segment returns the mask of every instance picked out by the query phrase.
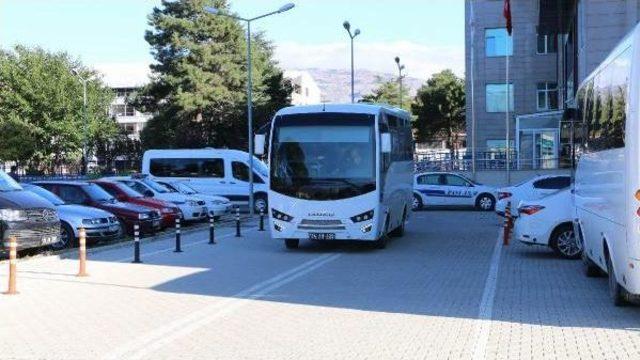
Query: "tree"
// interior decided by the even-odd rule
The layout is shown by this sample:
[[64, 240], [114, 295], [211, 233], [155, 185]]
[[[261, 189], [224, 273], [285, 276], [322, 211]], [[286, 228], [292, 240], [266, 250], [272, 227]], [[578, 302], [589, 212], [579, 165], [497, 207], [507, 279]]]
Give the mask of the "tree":
[[[367, 103], [382, 103], [396, 106], [400, 105], [400, 97], [399, 84], [397, 79], [393, 79], [385, 81], [382, 77], [378, 76], [377, 79], [377, 86], [372, 93], [364, 95], [360, 102]], [[409, 94], [409, 90], [407, 86], [403, 86], [402, 91], [402, 108], [409, 111], [411, 100]]]
[[466, 127], [465, 112], [465, 99], [464, 80], [458, 77], [450, 70], [445, 70], [434, 75], [418, 90], [415, 101], [412, 107], [412, 111], [416, 118], [414, 125], [418, 142], [425, 142], [436, 139], [445, 139], [449, 149], [454, 150], [459, 139], [459, 135], [464, 132]]
[[[0, 129], [3, 135], [0, 139], [0, 161], [13, 161], [33, 172], [54, 171], [62, 165], [79, 165], [84, 136], [83, 117], [83, 95], [82, 84], [71, 72], [72, 68], [78, 71], [85, 78], [90, 78], [96, 74], [64, 53], [51, 53], [38, 48], [31, 49], [23, 46], [15, 46], [12, 51], [0, 51]], [[91, 150], [97, 141], [108, 139], [117, 133], [117, 125], [108, 117], [107, 110], [114, 94], [97, 79], [88, 81], [88, 145]]]
[[[243, 28], [237, 20], [228, 17], [211, 15], [204, 11], [204, 6], [212, 6], [228, 12], [227, 0], [163, 0], [161, 6], [155, 8], [149, 18], [149, 23], [153, 29], [146, 32], [145, 39], [151, 46], [156, 63], [151, 65], [152, 75], [151, 83], [140, 91], [135, 100], [135, 105], [143, 111], [156, 114], [149, 122], [142, 135], [144, 147], [200, 147], [204, 146], [227, 147], [244, 147], [247, 141], [246, 128], [246, 42]], [[256, 128], [270, 117], [276, 110], [289, 104], [291, 86], [283, 77], [272, 57], [272, 47], [260, 33], [253, 37], [253, 82]]]

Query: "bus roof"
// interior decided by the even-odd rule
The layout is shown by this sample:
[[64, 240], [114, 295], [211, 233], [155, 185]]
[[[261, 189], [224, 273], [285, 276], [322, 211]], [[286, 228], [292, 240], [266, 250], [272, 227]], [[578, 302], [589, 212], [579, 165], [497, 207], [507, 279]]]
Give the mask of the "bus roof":
[[381, 110], [399, 117], [410, 118], [410, 114], [406, 111], [402, 109], [383, 104], [375, 104], [358, 103], [354, 104], [319, 104], [315, 105], [293, 106], [284, 108], [278, 111], [276, 115], [286, 115], [304, 113], [317, 113], [321, 112], [344, 113], [354, 113], [371, 114], [375, 115], [379, 114]]

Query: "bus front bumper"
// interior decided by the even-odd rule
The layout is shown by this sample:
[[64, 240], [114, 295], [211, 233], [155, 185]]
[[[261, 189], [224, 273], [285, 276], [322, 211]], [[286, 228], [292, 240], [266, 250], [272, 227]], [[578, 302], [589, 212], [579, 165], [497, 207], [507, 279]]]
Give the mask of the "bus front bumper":
[[330, 226], [312, 226], [295, 223], [290, 223], [273, 219], [271, 219], [270, 224], [272, 238], [277, 239], [293, 239], [308, 240], [331, 241], [374, 241], [380, 238], [381, 233], [375, 221], [365, 221], [360, 223], [356, 223], [342, 220], [342, 225]]

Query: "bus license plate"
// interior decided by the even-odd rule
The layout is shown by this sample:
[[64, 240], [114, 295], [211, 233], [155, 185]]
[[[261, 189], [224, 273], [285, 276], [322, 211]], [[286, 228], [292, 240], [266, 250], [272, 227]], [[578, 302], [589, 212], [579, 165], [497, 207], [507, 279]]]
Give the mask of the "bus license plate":
[[335, 233], [309, 233], [309, 239], [312, 240], [335, 240], [336, 236]]

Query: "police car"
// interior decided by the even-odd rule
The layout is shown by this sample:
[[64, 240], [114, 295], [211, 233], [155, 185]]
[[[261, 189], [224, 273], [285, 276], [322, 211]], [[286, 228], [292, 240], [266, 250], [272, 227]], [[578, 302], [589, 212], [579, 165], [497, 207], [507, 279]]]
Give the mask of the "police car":
[[496, 189], [476, 183], [460, 174], [443, 172], [427, 172], [425, 173], [419, 173], [414, 176], [414, 190], [413, 209], [418, 210], [424, 207], [449, 206], [470, 206], [485, 211], [490, 211], [494, 209], [496, 202]]

